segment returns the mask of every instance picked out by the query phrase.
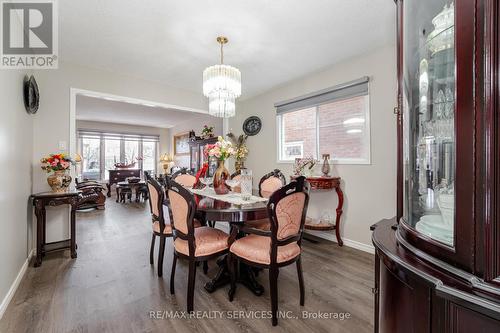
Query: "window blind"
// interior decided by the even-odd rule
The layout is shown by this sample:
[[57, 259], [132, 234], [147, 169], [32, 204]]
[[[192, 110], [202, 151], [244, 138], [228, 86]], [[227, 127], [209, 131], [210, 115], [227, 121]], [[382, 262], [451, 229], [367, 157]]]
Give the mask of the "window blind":
[[312, 93], [291, 99], [275, 103], [276, 111], [278, 115], [297, 110], [312, 107], [342, 99], [360, 96], [367, 95], [369, 91], [368, 89], [369, 77], [362, 77], [362, 78]]
[[159, 135], [132, 134], [130, 133], [116, 133], [106, 132], [94, 130], [78, 130], [78, 138], [98, 138], [119, 140], [136, 141], [159, 142]]

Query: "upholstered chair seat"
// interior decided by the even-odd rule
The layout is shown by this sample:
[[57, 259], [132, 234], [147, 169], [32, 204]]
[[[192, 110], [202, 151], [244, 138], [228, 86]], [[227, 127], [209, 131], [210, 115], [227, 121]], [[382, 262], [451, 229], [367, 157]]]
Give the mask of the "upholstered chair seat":
[[[194, 230], [195, 242], [195, 256], [197, 257], [210, 255], [224, 250], [228, 249], [228, 239], [229, 235], [221, 230], [209, 227], [199, 227]], [[189, 252], [188, 241], [184, 240], [180, 238], [176, 238], [174, 242], [174, 246], [176, 251], [181, 253], [189, 257]]]
[[[239, 257], [249, 261], [267, 265], [270, 264], [270, 260], [271, 240], [269, 236], [249, 235], [235, 241], [231, 246], [230, 251]], [[295, 258], [302, 252], [298, 244], [295, 242], [283, 246], [279, 246], [277, 250], [277, 263], [285, 262]]]

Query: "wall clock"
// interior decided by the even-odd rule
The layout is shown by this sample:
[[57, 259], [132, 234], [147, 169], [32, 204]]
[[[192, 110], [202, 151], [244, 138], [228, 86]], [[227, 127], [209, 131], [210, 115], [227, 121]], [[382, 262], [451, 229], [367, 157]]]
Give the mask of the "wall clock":
[[24, 98], [24, 102], [26, 111], [31, 114], [35, 114], [38, 110], [39, 106], [39, 93], [38, 86], [35, 79], [33, 75], [29, 76], [31, 77], [25, 79], [24, 84], [24, 93], [23, 91]]
[[245, 134], [249, 136], [253, 136], [259, 133], [262, 127], [262, 122], [260, 118], [256, 116], [251, 116], [244, 121], [243, 126], [243, 130]]

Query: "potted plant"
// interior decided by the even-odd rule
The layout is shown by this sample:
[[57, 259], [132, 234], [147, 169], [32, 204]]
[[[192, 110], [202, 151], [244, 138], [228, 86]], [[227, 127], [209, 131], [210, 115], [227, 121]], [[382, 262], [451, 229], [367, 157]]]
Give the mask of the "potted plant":
[[204, 126], [201, 132], [203, 140], [204, 139], [208, 139], [213, 137], [214, 135], [213, 130], [214, 132], [214, 126], [210, 126], [204, 125]]
[[67, 191], [72, 179], [67, 173], [67, 170], [75, 163], [70, 157], [65, 154], [61, 153], [62, 154], [51, 154], [41, 159], [41, 168], [48, 173], [54, 173], [47, 177], [47, 181], [53, 192], [65, 192]]
[[217, 159], [218, 165], [213, 177], [213, 183], [214, 189], [217, 194], [226, 194], [229, 192], [229, 188], [225, 182], [230, 176], [228, 171], [225, 167], [224, 162], [229, 158], [235, 156], [236, 150], [233, 146], [231, 142], [223, 139], [223, 137], [219, 136], [218, 141], [214, 144], [206, 145], [204, 154], [209, 157]]
[[235, 147], [236, 151], [235, 156], [235, 169], [237, 172], [244, 168], [244, 163], [248, 155], [249, 151], [246, 145], [246, 142], [248, 138], [248, 135], [240, 135], [237, 139], [236, 136], [232, 133], [228, 133], [227, 136], [232, 142]]

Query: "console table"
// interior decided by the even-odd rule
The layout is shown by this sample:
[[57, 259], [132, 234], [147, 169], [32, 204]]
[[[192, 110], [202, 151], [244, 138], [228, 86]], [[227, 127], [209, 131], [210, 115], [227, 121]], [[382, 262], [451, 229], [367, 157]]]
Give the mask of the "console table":
[[117, 184], [119, 182], [125, 181], [127, 178], [132, 177], [136, 177], [140, 178], [141, 174], [140, 176], [141, 170], [139, 169], [117, 169], [113, 170], [108, 170], [109, 174], [109, 179], [107, 185], [106, 183], [107, 189], [107, 197], [111, 197], [111, 187], [113, 184]]
[[[343, 246], [343, 242], [341, 238], [340, 232], [341, 216], [343, 212], [343, 206], [344, 198], [342, 190], [340, 186], [341, 178], [337, 177], [320, 176], [318, 177], [306, 177], [306, 179], [309, 183], [311, 187], [311, 191], [330, 191], [335, 190], [338, 197], [338, 204], [336, 210], [336, 221], [335, 225], [327, 224], [326, 223], [314, 224], [306, 221], [304, 228], [309, 230], [313, 230], [322, 231], [331, 230], [335, 229], [337, 241], [339, 246]], [[292, 180], [297, 177], [291, 176]]]
[[[35, 267], [39, 267], [42, 262], [42, 258], [46, 253], [69, 248], [71, 251], [71, 258], [77, 258], [76, 245], [76, 227], [75, 229], [76, 211], [81, 191], [74, 190], [62, 193], [44, 192], [31, 195], [35, 209], [35, 213], [37, 222], [37, 235], [36, 240], [37, 244], [36, 253]], [[46, 243], [46, 206], [58, 206], [65, 204], [70, 205], [71, 209], [70, 226], [70, 239], [56, 242]]]

